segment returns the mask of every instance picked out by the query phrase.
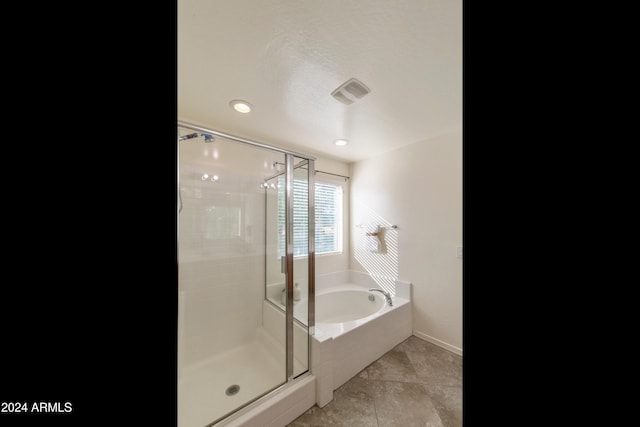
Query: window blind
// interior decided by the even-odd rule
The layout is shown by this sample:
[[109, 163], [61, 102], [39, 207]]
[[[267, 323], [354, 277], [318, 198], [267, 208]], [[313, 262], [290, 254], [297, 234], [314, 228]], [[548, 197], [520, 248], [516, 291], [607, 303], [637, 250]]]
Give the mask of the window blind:
[[[342, 186], [326, 183], [315, 183], [315, 254], [322, 254], [342, 251], [342, 241], [341, 237], [342, 225]], [[294, 219], [293, 234], [293, 248], [294, 256], [300, 256], [308, 254], [308, 193], [306, 180], [293, 180], [293, 215]], [[280, 256], [286, 255], [285, 244], [285, 185], [283, 177], [279, 177], [278, 218], [279, 232], [278, 251]]]

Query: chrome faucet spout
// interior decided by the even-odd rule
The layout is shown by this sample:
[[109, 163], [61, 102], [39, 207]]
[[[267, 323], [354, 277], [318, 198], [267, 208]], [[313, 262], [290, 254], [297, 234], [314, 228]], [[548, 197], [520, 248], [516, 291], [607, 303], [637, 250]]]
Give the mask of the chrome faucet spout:
[[384, 295], [389, 306], [393, 306], [393, 305], [390, 293], [385, 291], [384, 290], [375, 288], [373, 288], [369, 289], [370, 292], [374, 291], [382, 293]]

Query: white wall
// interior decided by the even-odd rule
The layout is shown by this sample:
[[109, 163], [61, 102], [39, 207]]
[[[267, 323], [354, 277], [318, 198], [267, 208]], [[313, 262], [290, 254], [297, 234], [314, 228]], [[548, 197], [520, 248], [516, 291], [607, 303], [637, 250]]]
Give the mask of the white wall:
[[[352, 251], [350, 261], [350, 269], [377, 274], [398, 274], [396, 278], [413, 283], [413, 326], [415, 334], [460, 354], [462, 350], [462, 259], [456, 258], [456, 246], [462, 246], [462, 134], [455, 133], [408, 145], [384, 155], [351, 164], [351, 195], [350, 199]], [[364, 229], [356, 226], [373, 222], [388, 226], [396, 224], [398, 230], [384, 229], [385, 253], [371, 253], [364, 248]]]

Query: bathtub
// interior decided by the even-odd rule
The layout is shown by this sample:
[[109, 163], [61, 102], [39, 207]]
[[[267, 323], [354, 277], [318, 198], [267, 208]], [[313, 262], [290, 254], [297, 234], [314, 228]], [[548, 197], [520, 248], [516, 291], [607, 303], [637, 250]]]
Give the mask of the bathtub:
[[[412, 318], [410, 296], [411, 283], [395, 280], [395, 289], [392, 289], [392, 306], [388, 305], [384, 296], [378, 292], [369, 292], [370, 288], [381, 288], [376, 282], [376, 278], [364, 273], [349, 270], [318, 277], [316, 281], [316, 318], [315, 329], [311, 342], [311, 370], [316, 378], [316, 402], [321, 408], [333, 399], [333, 391], [345, 383], [387, 352], [412, 335]], [[304, 312], [297, 315], [303, 318]], [[373, 294], [373, 301], [368, 297]]]
[[325, 324], [335, 324], [340, 323], [356, 325], [375, 315], [385, 307], [386, 301], [382, 294], [375, 292], [370, 292], [366, 289], [349, 284], [348, 284], [321, 292], [316, 295], [316, 321]]
[[[339, 285], [329, 287], [317, 292], [315, 298], [315, 331], [314, 336], [319, 339], [326, 336], [336, 337], [362, 325], [392, 309], [387, 305], [385, 297], [379, 292], [369, 292], [369, 288], [350, 283], [344, 283]], [[307, 325], [307, 301], [306, 298], [294, 303], [294, 317], [303, 323]]]
[[[361, 272], [346, 270], [317, 276], [315, 298], [315, 327], [311, 332], [311, 372], [316, 379], [316, 402], [321, 408], [333, 399], [333, 391], [339, 387], [394, 347], [413, 334], [410, 294], [411, 284], [403, 281], [377, 278]], [[267, 286], [267, 299], [263, 307], [263, 325], [281, 344], [285, 340], [282, 326], [284, 307], [281, 300], [281, 293], [284, 283]], [[302, 299], [294, 302], [294, 317], [297, 321], [294, 327], [294, 346], [304, 342], [305, 330], [301, 325], [307, 325], [307, 299], [304, 293]], [[385, 297], [379, 292], [368, 292], [372, 288], [382, 288], [378, 283], [393, 284], [391, 306], [387, 304]], [[293, 352], [304, 357], [306, 348], [299, 348]]]
[[[378, 292], [369, 292], [367, 288], [353, 284], [345, 283], [316, 293], [315, 300], [315, 317], [316, 325], [321, 324], [324, 332], [329, 333], [339, 324], [340, 331], [335, 329], [334, 333], [345, 332], [380, 314], [386, 306], [386, 298]], [[307, 326], [307, 315], [308, 301], [306, 297], [294, 302], [294, 318]], [[281, 301], [274, 299], [269, 299], [282, 310], [286, 310]]]

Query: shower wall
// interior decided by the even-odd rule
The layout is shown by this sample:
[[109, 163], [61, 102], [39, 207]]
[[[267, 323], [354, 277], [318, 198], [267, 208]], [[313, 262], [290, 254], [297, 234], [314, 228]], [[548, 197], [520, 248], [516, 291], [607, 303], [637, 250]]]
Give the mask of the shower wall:
[[257, 327], [261, 324], [262, 302], [264, 295], [265, 253], [265, 192], [260, 186], [266, 173], [271, 173], [272, 161], [283, 161], [283, 155], [228, 142], [217, 141], [212, 144], [189, 140], [181, 143], [179, 175], [181, 208], [179, 216], [179, 270], [180, 337], [179, 350], [181, 368], [192, 366], [225, 350], [238, 347], [255, 339]]
[[[216, 194], [204, 185], [218, 185], [192, 179], [190, 184], [187, 177], [181, 176], [183, 209], [180, 215], [179, 280], [183, 294], [184, 334], [183, 345], [190, 350], [184, 354], [184, 364], [190, 365], [213, 354], [221, 348], [234, 348], [254, 338], [256, 328], [261, 323], [261, 302], [263, 298], [262, 288], [264, 271], [264, 193], [258, 190], [227, 196]], [[246, 234], [243, 239], [225, 238], [223, 244], [206, 236], [212, 232], [206, 215], [213, 205], [223, 203], [223, 207], [231, 213], [238, 210], [246, 222], [243, 226]]]

